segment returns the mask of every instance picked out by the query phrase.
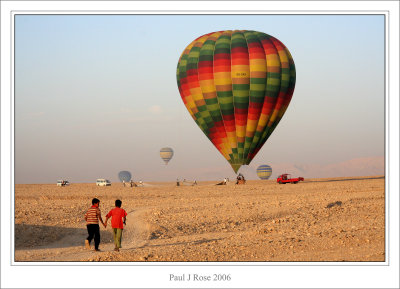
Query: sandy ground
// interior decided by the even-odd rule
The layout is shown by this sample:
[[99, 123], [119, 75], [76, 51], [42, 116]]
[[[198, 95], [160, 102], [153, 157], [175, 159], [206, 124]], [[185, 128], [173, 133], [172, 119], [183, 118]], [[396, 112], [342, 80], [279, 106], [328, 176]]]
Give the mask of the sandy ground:
[[[309, 179], [297, 184], [278, 185], [274, 180], [262, 181], [249, 181], [244, 185], [236, 185], [231, 182], [224, 186], [215, 186], [217, 182], [198, 182], [197, 186], [184, 185], [177, 187], [175, 183], [147, 183], [142, 187], [124, 187], [117, 182], [108, 187], [97, 187], [93, 184], [72, 184], [66, 187], [58, 187], [54, 184], [15, 185], [15, 261], [55, 262], [72, 261], [131, 261], [146, 262], [169, 261], [253, 261], [272, 262], [283, 261], [385, 261], [385, 185], [383, 176], [325, 179]], [[106, 229], [101, 225], [101, 252], [84, 249], [84, 243], [87, 233], [83, 216], [90, 206], [93, 196], [101, 200], [100, 208], [104, 219], [107, 212], [114, 207], [114, 201], [118, 198], [122, 200], [122, 207], [128, 212], [127, 225], [123, 233], [121, 251], [115, 253], [110, 225]]]

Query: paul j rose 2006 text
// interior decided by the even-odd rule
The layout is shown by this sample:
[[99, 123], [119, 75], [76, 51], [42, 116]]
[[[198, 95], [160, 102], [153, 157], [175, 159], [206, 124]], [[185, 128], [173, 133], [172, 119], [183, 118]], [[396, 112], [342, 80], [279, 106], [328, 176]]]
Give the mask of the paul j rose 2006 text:
[[210, 275], [192, 274], [187, 274], [183, 273], [178, 275], [173, 274], [169, 274], [169, 281], [229, 281], [232, 279], [231, 278], [230, 274], [214, 274]]

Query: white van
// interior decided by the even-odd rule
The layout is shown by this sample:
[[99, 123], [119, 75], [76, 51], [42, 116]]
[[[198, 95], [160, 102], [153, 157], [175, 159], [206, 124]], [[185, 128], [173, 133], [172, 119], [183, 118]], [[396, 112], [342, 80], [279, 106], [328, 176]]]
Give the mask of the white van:
[[96, 184], [98, 186], [111, 186], [111, 182], [109, 180], [103, 179], [97, 179]]

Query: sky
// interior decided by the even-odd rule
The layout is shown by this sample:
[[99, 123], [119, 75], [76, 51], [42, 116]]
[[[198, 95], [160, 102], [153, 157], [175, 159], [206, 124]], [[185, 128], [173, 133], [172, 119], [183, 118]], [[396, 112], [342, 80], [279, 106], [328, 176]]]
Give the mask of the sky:
[[[176, 66], [181, 53], [188, 44], [201, 35], [215, 31], [240, 29], [261, 31], [277, 38], [291, 51], [296, 67], [296, 85], [292, 100], [283, 118], [274, 132], [249, 166], [242, 167], [240, 171], [255, 179], [255, 169], [262, 164], [271, 164], [275, 175], [274, 166], [283, 169], [283, 165], [323, 167], [358, 159], [378, 159], [382, 163], [385, 149], [385, 20], [383, 15], [17, 15], [15, 19], [15, 74], [14, 125], [15, 183], [55, 183], [57, 179], [68, 179], [71, 183], [94, 182], [98, 178], [106, 178], [114, 182], [118, 181], [118, 171], [129, 170], [136, 181], [173, 181], [177, 179], [216, 180], [226, 177], [234, 178], [235, 174], [228, 163], [197, 126], [186, 109], [180, 97], [176, 81]], [[167, 166], [158, 155], [161, 147], [172, 147], [175, 154]], [[337, 176], [346, 176], [346, 171], [338, 170]], [[347, 174], [358, 174], [353, 169]]]

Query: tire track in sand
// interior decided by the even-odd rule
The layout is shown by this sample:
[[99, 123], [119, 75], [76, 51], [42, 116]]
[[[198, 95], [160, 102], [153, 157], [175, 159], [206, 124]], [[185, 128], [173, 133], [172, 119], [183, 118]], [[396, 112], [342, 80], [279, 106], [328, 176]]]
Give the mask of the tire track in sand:
[[149, 242], [150, 238], [150, 224], [144, 221], [142, 215], [151, 208], [141, 208], [139, 209], [133, 210], [128, 213], [126, 224], [123, 232], [121, 244], [123, 249], [130, 250], [128, 249], [133, 249], [146, 246]]

